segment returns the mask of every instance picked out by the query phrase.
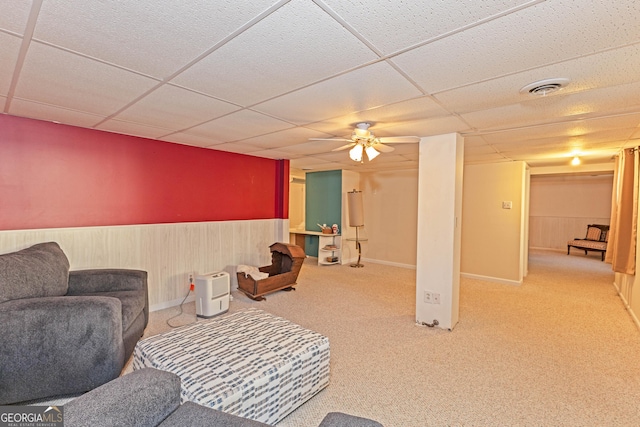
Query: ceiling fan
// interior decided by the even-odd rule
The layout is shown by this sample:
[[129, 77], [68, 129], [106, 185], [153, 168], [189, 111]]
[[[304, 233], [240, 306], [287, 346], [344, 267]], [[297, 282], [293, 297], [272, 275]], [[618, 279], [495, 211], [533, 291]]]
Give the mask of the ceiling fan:
[[349, 155], [352, 160], [359, 162], [363, 162], [363, 152], [367, 155], [368, 160], [371, 161], [382, 152], [386, 153], [394, 151], [394, 148], [384, 144], [395, 143], [412, 143], [419, 142], [420, 138], [416, 136], [384, 137], [376, 137], [370, 129], [371, 123], [366, 122], [356, 123], [350, 139], [340, 138], [310, 138], [310, 140], [318, 140], [345, 141], [349, 143], [331, 151], [340, 151], [350, 148]]

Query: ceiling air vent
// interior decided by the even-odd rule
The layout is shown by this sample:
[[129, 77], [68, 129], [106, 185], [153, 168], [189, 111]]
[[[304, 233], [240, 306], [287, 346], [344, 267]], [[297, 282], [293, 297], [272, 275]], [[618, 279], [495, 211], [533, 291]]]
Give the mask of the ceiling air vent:
[[546, 79], [534, 82], [529, 84], [525, 86], [520, 89], [520, 93], [533, 95], [540, 96], [545, 96], [552, 93], [560, 90], [569, 84], [569, 79], [563, 78], [554, 78], [552, 79]]

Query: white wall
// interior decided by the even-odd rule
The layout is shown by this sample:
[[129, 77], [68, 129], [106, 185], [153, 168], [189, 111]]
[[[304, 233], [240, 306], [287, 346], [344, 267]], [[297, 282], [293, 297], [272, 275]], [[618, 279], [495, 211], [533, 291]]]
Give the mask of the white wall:
[[[525, 221], [527, 205], [526, 191], [527, 165], [523, 162], [466, 165], [464, 172], [462, 232], [461, 270], [464, 275], [483, 279], [515, 284], [522, 283], [526, 267], [523, 262], [523, 252], [526, 241], [524, 233], [526, 229]], [[512, 209], [503, 209], [502, 202], [512, 202]]]
[[355, 239], [356, 235], [356, 228], [349, 226], [348, 198], [347, 193], [352, 191], [361, 189], [360, 182], [360, 174], [352, 171], [342, 171], [342, 211], [341, 218], [342, 230], [340, 230], [342, 237], [342, 256], [341, 263], [344, 264], [356, 263], [358, 256], [358, 252], [356, 249], [355, 241], [351, 241], [347, 239]]
[[25, 248], [36, 243], [51, 241], [58, 242], [69, 260], [72, 270], [96, 268], [128, 268], [148, 271], [149, 301], [152, 311], [179, 304], [189, 290], [188, 276], [190, 272], [203, 273], [224, 270], [229, 272], [232, 278], [232, 288], [237, 286], [235, 275], [235, 265], [242, 264], [258, 266], [269, 265], [271, 261], [269, 245], [277, 241], [283, 229], [288, 231], [288, 220], [274, 219], [266, 220], [209, 222], [76, 228], [8, 231], [0, 231], [0, 254]]
[[566, 175], [534, 175], [531, 179], [531, 198], [529, 243], [531, 247], [557, 249], [566, 250], [567, 241], [576, 237], [585, 237], [587, 224], [609, 224], [610, 218], [613, 175], [609, 173], [605, 175], [580, 175], [576, 176]]
[[291, 169], [290, 172], [289, 195], [289, 222], [292, 229], [305, 230], [305, 198], [306, 184], [305, 186], [306, 175], [304, 171], [295, 169]]
[[362, 186], [365, 223], [362, 236], [369, 240], [362, 243], [363, 259], [403, 267], [415, 268], [416, 262], [418, 199], [418, 169], [407, 170], [381, 171], [360, 174], [360, 181]]

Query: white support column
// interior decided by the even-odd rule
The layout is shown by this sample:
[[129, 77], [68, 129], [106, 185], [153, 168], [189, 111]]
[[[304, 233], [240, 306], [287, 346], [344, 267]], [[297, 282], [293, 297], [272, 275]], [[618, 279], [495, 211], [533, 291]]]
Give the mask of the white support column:
[[438, 322], [437, 327], [451, 330], [458, 323], [459, 309], [461, 231], [462, 199], [463, 157], [464, 141], [460, 134], [447, 134], [421, 138], [419, 145], [419, 174], [417, 242], [416, 299], [416, 323], [434, 325], [434, 319]]

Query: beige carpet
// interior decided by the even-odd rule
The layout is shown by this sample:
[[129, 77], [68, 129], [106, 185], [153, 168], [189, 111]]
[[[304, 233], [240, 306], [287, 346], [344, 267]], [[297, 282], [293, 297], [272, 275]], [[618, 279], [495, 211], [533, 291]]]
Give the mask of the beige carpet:
[[[235, 291], [230, 311], [251, 307], [258, 307], [328, 336], [331, 344], [331, 384], [277, 425], [281, 427], [316, 426], [328, 411], [340, 411], [375, 419], [387, 426], [640, 426], [640, 333], [615, 292], [610, 265], [602, 263], [597, 255], [570, 255], [548, 251], [531, 251], [529, 275], [521, 287], [464, 279], [461, 284], [460, 323], [451, 331], [415, 326], [415, 271], [369, 263], [362, 270], [343, 266], [316, 266], [310, 258], [303, 265], [296, 292], [276, 292], [262, 302], [256, 302]], [[165, 319], [178, 313], [178, 307], [152, 313], [145, 337], [169, 330]], [[194, 321], [194, 303], [184, 305], [185, 314], [172, 320], [175, 325]]]

